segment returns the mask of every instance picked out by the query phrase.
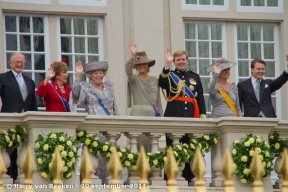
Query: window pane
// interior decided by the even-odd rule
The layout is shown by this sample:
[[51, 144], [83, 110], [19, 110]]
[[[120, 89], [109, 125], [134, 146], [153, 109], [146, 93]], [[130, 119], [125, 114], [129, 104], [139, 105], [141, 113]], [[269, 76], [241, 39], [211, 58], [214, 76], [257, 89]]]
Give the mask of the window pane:
[[32, 79], [33, 79], [32, 74], [32, 72], [23, 72], [23, 74], [27, 76]]
[[237, 27], [237, 39], [241, 41], [247, 41], [248, 39], [248, 34], [247, 36], [248, 32], [248, 28], [247, 25], [238, 24]]
[[216, 42], [212, 42], [212, 57], [214, 58], [218, 58], [222, 57], [222, 43]]
[[211, 63], [210, 64], [210, 60], [199, 60], [199, 74], [201, 75], [205, 75], [209, 76], [210, 74], [210, 72], [207, 72], [207, 69]]
[[238, 75], [240, 76], [249, 77], [249, 62], [247, 61], [239, 61], [238, 64]]
[[208, 26], [210, 25], [206, 24], [198, 24], [198, 39], [207, 40], [209, 39], [209, 33]]
[[238, 58], [241, 59], [248, 59], [248, 43], [238, 43]]
[[74, 40], [75, 53], [85, 53], [85, 38], [79, 37], [75, 37]]
[[61, 37], [61, 52], [67, 53], [71, 53], [72, 51], [72, 41], [71, 37]]
[[266, 63], [265, 74], [266, 77], [275, 77], [275, 62], [264, 62]]
[[67, 18], [61, 18], [60, 21], [60, 33], [63, 34], [72, 34], [71, 27], [72, 29], [71, 23], [71, 19]]
[[44, 21], [42, 17], [33, 17], [33, 32], [36, 33], [44, 33]]
[[193, 23], [185, 23], [185, 39], [195, 39], [195, 24]]
[[[68, 71], [69, 70], [70, 71], [74, 71], [73, 67], [74, 63], [73, 64], [73, 59], [72, 55], [61, 55], [61, 58], [65, 58], [66, 60], [66, 62], [69, 67]], [[75, 60], [75, 63], [79, 61], [77, 60]]]
[[87, 63], [86, 58], [86, 56], [84, 55], [75, 55], [75, 62], [82, 61], [83, 64]]
[[190, 59], [188, 62], [188, 69], [193, 71], [197, 73], [197, 67], [196, 60], [194, 60]]
[[186, 51], [189, 57], [196, 57], [196, 42], [185, 42], [185, 45]]
[[265, 4], [264, 0], [254, 0], [254, 6], [265, 6]]
[[16, 24], [16, 16], [5, 16], [5, 31], [8, 32], [15, 32], [17, 31]]
[[99, 53], [98, 42], [98, 38], [88, 38], [88, 53], [93, 53], [97, 54]]
[[208, 92], [208, 84], [210, 81], [210, 77], [201, 77], [201, 81], [203, 88], [203, 92], [207, 94]]
[[20, 18], [19, 25], [19, 31], [25, 33], [29, 33], [30, 31], [30, 18], [28, 17], [20, 17], [19, 20]]
[[46, 73], [35, 73], [35, 87], [37, 88], [41, 82], [45, 79], [46, 75]]
[[6, 60], [7, 58], [6, 68], [9, 69], [11, 68], [9, 64], [10, 58], [12, 54], [13, 53], [6, 53]]
[[278, 7], [278, 0], [267, 0], [267, 6], [270, 7]]
[[276, 112], [277, 112], [276, 99], [276, 97], [272, 97], [272, 104], [275, 111]]
[[211, 101], [209, 97], [210, 96], [204, 95], [206, 110], [207, 108], [207, 112], [211, 112], [212, 111], [211, 102]]
[[186, 4], [197, 4], [197, 0], [186, 0]]
[[20, 51], [31, 51], [31, 36], [29, 35], [20, 35], [19, 40], [20, 38]]
[[34, 58], [34, 66], [35, 70], [46, 70], [45, 65], [45, 55], [39, 55], [41, 54], [37, 55], [39, 54], [36, 55], [35, 53]]
[[210, 0], [199, 0], [199, 4], [202, 5], [210, 5]]
[[199, 57], [203, 57], [208, 58], [209, 56], [209, 43], [207, 42], [200, 42], [198, 43]]
[[45, 51], [44, 40], [44, 36], [34, 36], [34, 51], [37, 52], [43, 52]]
[[274, 26], [272, 25], [263, 25], [263, 41], [274, 41]]
[[85, 35], [84, 24], [84, 19], [75, 19], [73, 20], [74, 22], [74, 34], [77, 35]]
[[32, 68], [32, 61], [31, 54], [22, 54], [24, 55], [26, 60], [26, 64], [24, 70], [31, 70]]
[[98, 35], [98, 21], [96, 20], [92, 20], [88, 19], [87, 22], [87, 34], [90, 35]]
[[211, 39], [214, 40], [221, 40], [222, 38], [221, 24], [211, 24]]
[[241, 0], [241, 6], [251, 6], [251, 0]]
[[263, 47], [264, 51], [264, 59], [274, 59], [274, 44], [264, 44], [264, 49]]
[[97, 56], [88, 56], [88, 62], [99, 61], [99, 57]]
[[250, 44], [251, 52], [251, 57], [252, 59], [256, 59], [261, 58], [261, 44], [256, 43], [252, 43]]
[[224, 0], [213, 0], [213, 5], [224, 5]]
[[[44, 100], [44, 98], [42, 98], [35, 94], [36, 95], [37, 107], [45, 107]], [[36, 86], [36, 88], [37, 88], [37, 87]]]
[[10, 35], [6, 34], [6, 50], [13, 51], [17, 51], [17, 35]]
[[250, 40], [253, 41], [261, 41], [261, 25], [250, 25]]

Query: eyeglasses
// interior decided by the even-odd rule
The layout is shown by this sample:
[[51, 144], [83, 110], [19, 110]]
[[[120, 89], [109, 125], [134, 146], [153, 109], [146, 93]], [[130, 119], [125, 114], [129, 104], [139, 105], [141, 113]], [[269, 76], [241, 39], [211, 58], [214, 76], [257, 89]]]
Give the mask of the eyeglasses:
[[24, 64], [27, 62], [23, 61], [11, 61], [15, 64], [19, 64], [17, 63]]

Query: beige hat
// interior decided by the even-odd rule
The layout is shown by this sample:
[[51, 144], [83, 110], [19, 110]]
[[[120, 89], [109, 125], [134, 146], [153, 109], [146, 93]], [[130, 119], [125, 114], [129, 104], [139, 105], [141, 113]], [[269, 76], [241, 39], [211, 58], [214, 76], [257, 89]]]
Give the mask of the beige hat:
[[93, 61], [95, 62], [91, 62], [84, 64], [83, 65], [83, 69], [85, 73], [93, 71], [100, 70], [104, 71], [104, 72], [108, 70], [108, 63], [104, 61]]
[[155, 60], [149, 60], [145, 51], [141, 52], [137, 52], [135, 58], [134, 67], [135, 69], [135, 65], [139, 64], [143, 64], [148, 63], [149, 65], [149, 67], [151, 67], [155, 64]]
[[233, 61], [230, 61], [224, 58], [219, 58], [221, 59], [217, 59], [214, 63], [210, 65], [207, 69], [208, 72], [214, 72], [214, 66], [216, 63], [220, 63], [220, 65], [221, 71], [225, 69], [234, 67], [237, 63]]

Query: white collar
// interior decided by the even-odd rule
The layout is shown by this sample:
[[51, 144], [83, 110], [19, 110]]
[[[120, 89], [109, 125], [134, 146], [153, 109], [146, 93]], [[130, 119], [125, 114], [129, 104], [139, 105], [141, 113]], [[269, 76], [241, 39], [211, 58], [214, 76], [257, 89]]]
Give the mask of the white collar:
[[11, 69], [11, 70], [15, 77], [19, 74], [22, 76], [23, 76], [22, 73], [18, 73]]
[[[254, 83], [256, 83], [257, 79], [252, 76], [251, 77], [251, 81]], [[263, 79], [258, 80], [261, 82], [262, 80]]]

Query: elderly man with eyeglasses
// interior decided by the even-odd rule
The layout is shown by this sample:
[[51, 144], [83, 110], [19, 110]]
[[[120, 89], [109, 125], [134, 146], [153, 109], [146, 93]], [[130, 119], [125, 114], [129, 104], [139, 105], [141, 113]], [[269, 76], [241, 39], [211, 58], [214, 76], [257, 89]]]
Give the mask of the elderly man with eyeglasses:
[[[26, 76], [22, 72], [25, 67], [26, 63], [25, 56], [21, 53], [16, 52], [11, 55], [9, 63], [11, 70], [5, 73], [0, 74], [0, 96], [2, 100], [2, 104], [1, 113], [21, 113], [27, 111], [38, 111], [37, 106], [35, 94], [35, 84], [33, 80]], [[16, 181], [18, 173], [16, 162], [17, 158], [17, 150], [14, 150], [10, 156], [11, 162], [10, 168], [8, 170], [8, 174]]]

